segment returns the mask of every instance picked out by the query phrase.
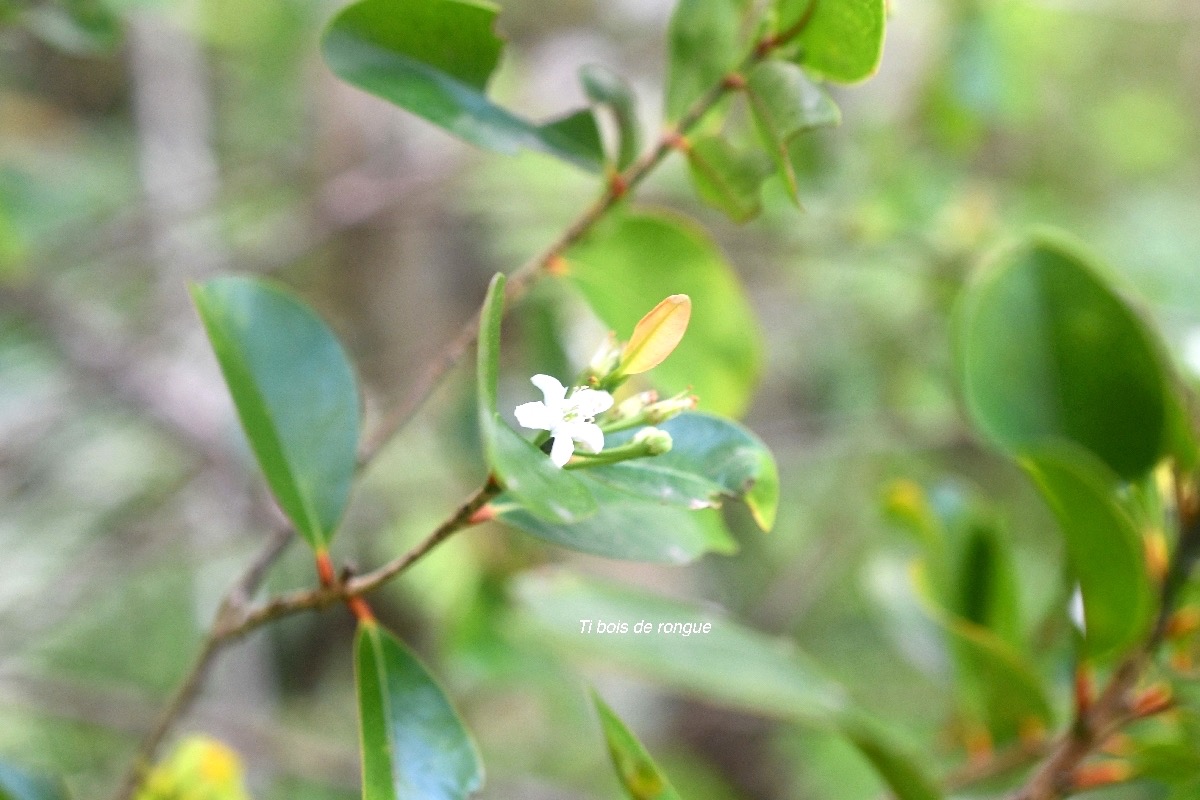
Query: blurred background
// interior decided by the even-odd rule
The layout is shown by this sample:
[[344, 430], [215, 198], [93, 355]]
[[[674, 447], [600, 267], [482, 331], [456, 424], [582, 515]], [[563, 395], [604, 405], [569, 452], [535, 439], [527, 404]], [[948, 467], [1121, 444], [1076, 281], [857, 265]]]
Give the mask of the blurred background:
[[[429, 660], [477, 735], [490, 776], [483, 798], [602, 798], [618, 794], [583, 687], [591, 680], [655, 752], [685, 798], [876, 798], [882, 790], [870, 771], [840, 739], [685, 699], [598, 663], [580, 665], [543, 645], [509, 597], [511, 576], [546, 563], [716, 602], [760, 630], [792, 637], [869, 706], [947, 763], [962, 755], [952, 731], [945, 648], [906, 587], [911, 545], [887, 524], [880, 501], [893, 481], [907, 478], [991, 518], [1013, 538], [1029, 635], [1062, 627], [1061, 558], [1049, 541], [1050, 518], [1014, 469], [970, 434], [958, 409], [949, 334], [956, 291], [988, 250], [1033, 224], [1057, 224], [1084, 240], [1143, 304], [1180, 357], [1200, 373], [1200, 3], [1179, 0], [894, 0], [882, 69], [869, 83], [835, 91], [844, 124], [803, 140], [800, 212], [769, 184], [763, 217], [740, 227], [696, 202], [681, 160], [672, 158], [638, 193], [640, 203], [684, 210], [710, 229], [743, 279], [767, 344], [766, 370], [745, 421], [777, 454], [784, 486], [778, 526], [766, 537], [732, 508], [742, 552], [669, 569], [571, 555], [494, 525], [460, 535], [376, 597], [377, 613]], [[595, 179], [545, 157], [487, 155], [331, 77], [318, 56], [320, 28], [338, 6], [323, 0], [5, 0], [0, 3], [0, 730], [0, 759], [64, 775], [79, 798], [104, 796], [196, 651], [221, 595], [277, 522], [187, 295], [186, 282], [229, 271], [271, 274], [312, 302], [348, 346], [365, 386], [368, 430], [477, 306], [492, 272], [510, 270], [547, 243], [597, 191]], [[255, 798], [355, 798], [358, 768], [348, 613], [336, 609], [271, 625], [224, 654], [200, 702], [177, 729], [217, 735], [241, 754]], [[511, 44], [491, 92], [534, 118], [582, 103], [576, 69], [603, 63], [632, 80], [651, 136], [661, 107], [667, 0], [503, 0], [499, 24]], [[480, 480], [468, 367], [460, 367], [364, 476], [334, 557], [373, 566], [424, 535]], [[535, 399], [524, 379], [535, 370], [568, 375], [603, 333], [568, 285], [548, 281], [530, 296], [505, 329], [507, 395]], [[294, 546], [268, 578], [271, 592], [313, 584], [307, 551]], [[1112, 797], [1158, 797], [1152, 785], [1111, 793]]]

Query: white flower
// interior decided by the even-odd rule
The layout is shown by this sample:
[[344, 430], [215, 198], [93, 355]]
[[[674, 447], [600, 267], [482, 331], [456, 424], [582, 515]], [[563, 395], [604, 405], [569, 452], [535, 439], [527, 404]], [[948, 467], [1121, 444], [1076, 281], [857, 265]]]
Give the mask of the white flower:
[[556, 379], [540, 373], [531, 378], [531, 382], [543, 392], [544, 401], [521, 404], [514, 411], [520, 425], [526, 428], [550, 431], [553, 441], [550, 457], [553, 463], [560, 468], [567, 463], [574, 451], [574, 444], [578, 442], [591, 452], [596, 453], [603, 449], [604, 441], [603, 432], [593, 421], [595, 416], [613, 405], [613, 397], [607, 392], [584, 387], [575, 388], [567, 398], [567, 389]]

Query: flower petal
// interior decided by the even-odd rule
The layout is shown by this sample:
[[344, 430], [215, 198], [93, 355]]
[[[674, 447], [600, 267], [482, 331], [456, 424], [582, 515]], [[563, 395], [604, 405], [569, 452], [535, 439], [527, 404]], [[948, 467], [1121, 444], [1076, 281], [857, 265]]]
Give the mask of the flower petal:
[[542, 391], [546, 406], [551, 407], [557, 407], [562, 403], [566, 396], [566, 387], [553, 377], [543, 374], [537, 374], [531, 377], [531, 381], [536, 387]]
[[612, 395], [605, 391], [586, 388], [577, 389], [571, 396], [571, 401], [579, 410], [581, 416], [590, 419], [612, 407], [614, 401]]
[[596, 425], [592, 423], [578, 422], [570, 425], [569, 430], [571, 438], [580, 443], [591, 453], [599, 453], [604, 447], [604, 436], [602, 430]]
[[548, 407], [542, 402], [535, 402], [523, 403], [515, 408], [514, 413], [519, 424], [524, 428], [550, 430], [558, 421]]
[[565, 435], [565, 431], [554, 436], [553, 443], [550, 455], [551, 460], [557, 467], [562, 468], [570, 459], [574, 451], [574, 445], [570, 436]]

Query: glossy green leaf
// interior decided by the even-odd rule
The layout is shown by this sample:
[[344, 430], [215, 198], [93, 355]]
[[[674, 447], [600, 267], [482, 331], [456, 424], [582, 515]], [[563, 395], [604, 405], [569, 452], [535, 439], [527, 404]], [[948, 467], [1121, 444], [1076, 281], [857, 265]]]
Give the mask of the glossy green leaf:
[[798, 186], [789, 149], [791, 142], [802, 133], [818, 128], [841, 124], [841, 112], [825, 90], [809, 79], [801, 68], [789, 62], [769, 61], [758, 64], [747, 76], [746, 94], [760, 133], [794, 197], [798, 195]]
[[1145, 563], [1142, 539], [1132, 520], [1113, 498], [1118, 479], [1108, 468], [1082, 449], [1064, 443], [1030, 451], [1020, 458], [1020, 463], [1035, 482], [1056, 518], [1064, 538], [1069, 562], [1082, 594], [1086, 627], [1084, 642], [1087, 653], [1098, 658], [1121, 653], [1145, 631], [1151, 610], [1151, 591]]
[[0, 800], [67, 800], [69, 795], [61, 781], [16, 768], [8, 763], [0, 762]]
[[939, 800], [942, 796], [934, 781], [915, 753], [900, 743], [864, 713], [848, 713], [843, 716], [839, 726], [842, 732], [872, 765], [898, 800]]
[[1164, 452], [1167, 443], [1168, 379], [1157, 342], [1131, 308], [1111, 289], [1082, 255], [1056, 238], [1041, 235], [1004, 254], [965, 294], [959, 312], [957, 337], [961, 375], [967, 408], [977, 427], [1010, 453], [1052, 438], [1069, 439], [1094, 452], [1123, 478], [1134, 479], [1148, 472]]
[[[693, 509], [718, 506], [725, 497], [744, 500], [761, 529], [768, 530], [773, 526], [778, 503], [779, 479], [773, 456], [763, 443], [748, 430], [727, 419], [700, 413], [685, 413], [655, 427], [670, 433], [673, 441], [672, 450], [662, 455], [587, 469], [587, 476], [645, 498]], [[616, 446], [634, 438], [636, 429], [612, 434], [606, 439], [606, 447]]]
[[750, 3], [746, 0], [678, 0], [668, 31], [669, 64], [666, 91], [666, 118], [670, 121], [678, 120], [704, 94], [718, 85], [739, 63], [745, 52], [742, 30]]
[[487, 461], [494, 477], [503, 486], [512, 502], [539, 519], [561, 524], [574, 522], [595, 513], [597, 506], [588, 488], [574, 475], [555, 466], [548, 456], [512, 429], [500, 416], [496, 408], [501, 328], [504, 306], [505, 277], [498, 273], [491, 282], [481, 315], [477, 357], [477, 403], [480, 429]]
[[547, 542], [578, 551], [615, 559], [662, 563], [687, 563], [709, 552], [728, 554], [736, 551], [736, 544], [730, 536], [719, 513], [711, 509], [690, 510], [647, 499], [590, 477], [591, 469], [575, 471], [598, 505], [598, 511], [574, 523], [566, 524], [539, 517], [506, 493], [491, 503], [501, 520]]
[[761, 192], [762, 183], [773, 171], [769, 157], [757, 151], [740, 151], [721, 136], [707, 136], [690, 141], [687, 151], [687, 159], [694, 188], [701, 200], [723, 212], [735, 222], [745, 222], [757, 216], [762, 211]]
[[638, 119], [636, 98], [632, 87], [626, 79], [605, 67], [597, 65], [586, 65], [580, 69], [580, 79], [589, 100], [611, 110], [617, 129], [617, 152], [614, 161], [617, 170], [623, 170], [635, 160], [641, 148], [641, 132]]
[[[631, 588], [562, 573], [524, 576], [516, 586], [523, 610], [541, 636], [573, 658], [593, 659], [638, 673], [705, 700], [777, 718], [832, 725], [847, 703], [842, 687], [827, 676], [789, 640], [760, 633], [731, 620], [712, 607], [667, 598]], [[658, 630], [658, 623], [711, 624], [709, 633], [665, 633]], [[599, 633], [598, 622], [628, 624], [627, 633]], [[651, 622], [653, 633], [634, 633], [637, 622]], [[593, 632], [582, 632], [582, 620], [592, 620]]]
[[885, 32], [886, 0], [780, 0], [780, 30], [785, 31], [799, 23], [809, 13], [810, 3], [814, 4], [810, 17], [797, 38], [798, 62], [814, 74], [839, 83], [852, 83], [866, 79], [875, 73], [881, 60]]
[[594, 171], [603, 164], [603, 147], [591, 112], [568, 115], [565, 119], [543, 125], [534, 124], [489, 101], [485, 87], [499, 60], [504, 44], [493, 31], [497, 7], [484, 0], [361, 0], [342, 10], [329, 24], [322, 43], [324, 57], [331, 70], [343, 80], [422, 117], [474, 145], [509, 155], [525, 148], [550, 154]]
[[571, 277], [601, 320], [623, 338], [628, 337], [646, 309], [672, 294], [687, 294], [692, 300], [692, 313], [687, 334], [669, 359], [647, 375], [667, 395], [691, 389], [699, 397], [701, 409], [735, 417], [744, 411], [760, 372], [763, 346], [759, 326], [738, 279], [709, 235], [692, 221], [664, 212], [635, 214], [614, 212], [566, 254]]
[[997, 743], [1014, 740], [1035, 721], [1044, 729], [1050, 729], [1053, 714], [1045, 687], [1032, 664], [1010, 643], [989, 628], [950, 613], [937, 603], [923, 573], [918, 573], [916, 583], [925, 611], [948, 635], [958, 668], [959, 688], [977, 716], [986, 726]]
[[309, 307], [282, 289], [262, 280], [238, 277], [216, 279], [192, 287], [192, 295], [221, 368], [251, 447], [278, 503], [300, 533], [315, 550], [327, 548], [346, 507], [355, 470], [359, 425], [359, 399], [355, 376], [344, 351], [330, 330]]
[[484, 780], [484, 770], [474, 743], [437, 682], [404, 645], [373, 622], [360, 624], [355, 643], [355, 672], [359, 708], [364, 800], [461, 800], [480, 788]]
[[642, 744], [604, 701], [593, 690], [592, 695], [593, 703], [599, 717], [612, 762], [622, 787], [630, 800], [680, 800], [679, 796]]

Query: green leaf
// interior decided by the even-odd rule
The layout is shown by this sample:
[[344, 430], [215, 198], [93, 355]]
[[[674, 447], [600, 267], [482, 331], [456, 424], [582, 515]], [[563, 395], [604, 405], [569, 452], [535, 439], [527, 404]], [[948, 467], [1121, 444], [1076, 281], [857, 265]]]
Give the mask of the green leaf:
[[726, 529], [719, 512], [709, 509], [694, 511], [668, 505], [627, 492], [591, 477], [590, 469], [575, 471], [598, 505], [596, 513], [571, 524], [558, 523], [533, 514], [529, 508], [505, 493], [491, 503], [501, 520], [547, 542], [578, 551], [615, 559], [661, 563], [687, 563], [709, 552], [728, 554], [736, 551], [736, 545]]
[[780, 0], [780, 30], [785, 31], [798, 24], [809, 11], [810, 3], [815, 5], [808, 20], [796, 40], [799, 46], [797, 61], [812, 73], [838, 83], [853, 83], [866, 79], [875, 73], [881, 59], [885, 32], [886, 0]]
[[917, 755], [886, 732], [867, 715], [859, 713], [848, 713], [843, 716], [840, 726], [842, 732], [874, 767], [898, 800], [939, 800], [942, 796], [935, 783], [918, 759]]
[[1072, 440], [1095, 453], [1123, 478], [1135, 479], [1147, 473], [1165, 451], [1168, 436], [1168, 376], [1156, 340], [1129, 306], [1103, 281], [1086, 258], [1056, 237], [1038, 235], [1005, 254], [966, 291], [959, 309], [957, 337], [964, 396], [971, 418], [986, 435], [1011, 453], [1054, 437]]
[[1020, 458], [1020, 463], [1041, 491], [1056, 518], [1065, 539], [1068, 558], [1072, 571], [1079, 582], [1083, 599], [1086, 628], [1084, 642], [1087, 653], [1098, 658], [1119, 655], [1145, 631], [1151, 610], [1151, 590], [1145, 563], [1142, 539], [1133, 522], [1113, 497], [1119, 479], [1108, 468], [1080, 448], [1063, 443], [1029, 451]]
[[786, 182], [793, 197], [797, 197], [798, 189], [793, 163], [789, 150], [790, 144], [800, 134], [817, 128], [838, 125], [841, 121], [841, 112], [825, 90], [810, 80], [799, 66], [783, 61], [768, 61], [759, 64], [749, 74], [746, 86], [747, 97], [761, 135]]
[[614, 212], [594, 228], [592, 233], [566, 253], [570, 276], [601, 320], [626, 339], [646, 309], [672, 294], [687, 294], [692, 300], [692, 313], [687, 334], [669, 359], [649, 374], [651, 379], [667, 396], [691, 389], [699, 398], [702, 409], [733, 417], [743, 413], [762, 366], [762, 338], [757, 321], [739, 281], [708, 234], [692, 221], [665, 212], [643, 213]]
[[359, 709], [364, 800], [461, 800], [480, 788], [484, 780], [484, 770], [474, 743], [443, 691], [426, 669], [404, 645], [372, 621], [360, 624], [355, 643], [355, 670]]
[[500, 58], [504, 43], [493, 32], [497, 6], [483, 0], [362, 0], [343, 9], [329, 24], [322, 43], [324, 57], [331, 70], [345, 81], [428, 120], [476, 146], [509, 155], [526, 148], [550, 154], [592, 171], [603, 164], [603, 147], [591, 112], [570, 115], [564, 120], [538, 126], [489, 101], [485, 87]]
[[[693, 509], [718, 506], [725, 497], [740, 499], [746, 503], [760, 528], [768, 531], [773, 525], [778, 504], [779, 480], [774, 459], [767, 447], [749, 431], [730, 420], [702, 413], [685, 413], [655, 427], [670, 433], [673, 441], [672, 450], [662, 455], [589, 468], [586, 475], [596, 480], [649, 499]], [[606, 440], [606, 447], [616, 446], [632, 439], [636, 430], [613, 433]]]
[[678, 0], [668, 31], [669, 60], [666, 93], [666, 119], [675, 122], [708, 91], [718, 85], [738, 64], [744, 53], [742, 29], [750, 3], [745, 0]]
[[680, 800], [678, 794], [660, 770], [642, 744], [594, 690], [592, 700], [598, 714], [615, 771], [622, 786], [631, 800]]
[[[560, 573], [523, 576], [516, 585], [522, 608], [541, 636], [572, 658], [584, 658], [621, 667], [705, 700], [775, 718], [792, 719], [830, 725], [842, 712], [846, 703], [843, 687], [828, 677], [789, 640], [764, 634], [734, 622], [712, 607], [671, 599], [610, 583]], [[710, 624], [708, 633], [659, 633], [658, 623]], [[628, 624], [627, 633], [598, 633], [598, 622]], [[653, 633], [634, 633], [637, 622], [651, 622]], [[581, 632], [584, 619], [594, 622], [592, 633]]]
[[618, 139], [615, 165], [618, 170], [623, 170], [635, 160], [641, 148], [641, 133], [638, 119], [636, 98], [633, 89], [626, 79], [609, 69], [599, 65], [585, 65], [579, 72], [581, 83], [588, 97], [592, 102], [610, 109], [616, 123]]
[[500, 416], [496, 408], [499, 365], [501, 323], [503, 315], [505, 277], [498, 273], [491, 282], [481, 315], [477, 359], [477, 399], [480, 431], [487, 462], [495, 479], [503, 486], [511, 500], [540, 519], [558, 523], [574, 522], [595, 513], [597, 505], [587, 487], [572, 474], [555, 466], [548, 456], [512, 429]]
[[32, 773], [0, 761], [0, 800], [67, 800], [69, 795], [61, 781]]
[[355, 378], [346, 354], [330, 330], [311, 309], [281, 288], [259, 279], [231, 277], [215, 279], [192, 287], [192, 295], [226, 381], [251, 447], [278, 503], [300, 533], [315, 550], [326, 550], [346, 507], [355, 470], [359, 425], [359, 398]]
[[739, 151], [722, 136], [707, 136], [690, 141], [686, 153], [693, 185], [700, 199], [724, 213], [737, 223], [745, 222], [757, 216], [763, 209], [760, 195], [762, 183], [773, 171], [770, 160], [761, 153]]
[[945, 631], [950, 640], [959, 672], [960, 689], [978, 718], [983, 721], [997, 743], [1014, 740], [1034, 721], [1040, 723], [1043, 729], [1048, 729], [1053, 720], [1053, 714], [1044, 685], [1033, 666], [1015, 647], [992, 630], [948, 612], [936, 601], [922, 571], [916, 575], [917, 593], [927, 614]]

